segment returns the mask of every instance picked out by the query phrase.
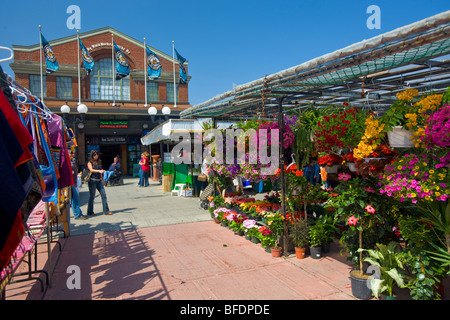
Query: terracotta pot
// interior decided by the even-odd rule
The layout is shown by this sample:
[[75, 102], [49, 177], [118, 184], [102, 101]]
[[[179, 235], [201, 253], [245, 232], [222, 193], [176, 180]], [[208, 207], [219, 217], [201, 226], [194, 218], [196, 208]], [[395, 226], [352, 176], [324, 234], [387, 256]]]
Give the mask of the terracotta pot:
[[304, 259], [305, 257], [305, 253], [306, 249], [304, 248], [299, 248], [295, 247], [296, 257], [299, 259]]
[[282, 249], [281, 247], [272, 247], [271, 250], [272, 257], [281, 257], [281, 253]]

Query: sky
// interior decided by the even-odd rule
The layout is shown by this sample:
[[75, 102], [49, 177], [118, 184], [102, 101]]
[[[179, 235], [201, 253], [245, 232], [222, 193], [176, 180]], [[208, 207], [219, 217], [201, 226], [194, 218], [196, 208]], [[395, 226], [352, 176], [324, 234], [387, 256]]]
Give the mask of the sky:
[[[172, 56], [172, 40], [178, 52], [188, 60], [188, 74], [192, 77], [189, 83], [189, 103], [194, 105], [207, 101], [215, 96], [231, 90], [234, 86], [244, 84], [283, 70], [361, 41], [432, 16], [450, 9], [450, 0], [373, 0], [369, 1], [363, 0], [226, 0], [180, 0], [146, 1], [128, 0], [124, 1], [112, 0], [107, 1], [95, 0], [82, 1], [48, 0], [25, 0], [21, 1], [2, 1], [0, 25], [0, 46], [31, 45], [39, 43], [39, 25], [42, 25], [42, 32], [48, 41], [76, 34], [76, 30], [67, 28], [67, 20], [72, 17], [72, 12], [67, 13], [68, 6], [75, 5], [80, 8], [81, 33], [108, 26], [141, 41], [146, 37], [146, 44]], [[374, 11], [366, 12], [370, 5], [378, 5], [380, 28], [368, 28], [367, 21], [373, 18]], [[7, 62], [1, 65], [6, 73], [14, 75]], [[0, 52], [0, 59], [6, 57], [9, 53]]]

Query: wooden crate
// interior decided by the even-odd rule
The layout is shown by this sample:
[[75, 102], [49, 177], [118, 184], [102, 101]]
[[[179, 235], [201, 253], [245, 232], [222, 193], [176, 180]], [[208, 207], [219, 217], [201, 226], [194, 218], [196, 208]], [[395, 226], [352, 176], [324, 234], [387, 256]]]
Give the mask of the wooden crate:
[[171, 192], [172, 180], [173, 182], [174, 175], [170, 174], [167, 174], [162, 176], [162, 180], [163, 192]]

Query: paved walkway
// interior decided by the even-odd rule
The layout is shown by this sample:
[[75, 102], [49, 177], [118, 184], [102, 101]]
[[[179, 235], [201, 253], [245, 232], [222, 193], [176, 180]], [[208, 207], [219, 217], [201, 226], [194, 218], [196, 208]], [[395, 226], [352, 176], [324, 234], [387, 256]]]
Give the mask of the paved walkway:
[[[167, 193], [163, 193], [160, 185], [154, 184], [146, 188], [136, 188], [137, 178], [127, 178], [123, 186], [107, 187], [108, 202], [113, 215], [107, 216], [100, 214], [83, 221], [71, 219], [71, 237], [62, 240], [63, 248], [61, 254], [55, 246], [52, 252], [53, 273], [51, 287], [46, 290], [43, 300], [65, 299], [70, 300], [100, 299], [207, 300], [352, 300], [349, 277], [350, 266], [339, 254], [338, 243], [332, 244], [331, 252], [316, 260], [309, 257], [299, 260], [293, 255], [281, 258], [274, 258], [259, 245], [253, 243], [212, 221], [208, 212], [199, 208], [197, 199], [174, 197]], [[38, 283], [32, 281], [8, 285], [6, 293], [7, 299], [21, 300], [25, 299], [36, 300], [42, 297]], [[81, 289], [68, 288], [78, 282], [73, 281], [69, 266], [79, 267]], [[87, 187], [82, 187], [81, 192], [82, 211], [87, 212]], [[38, 254], [40, 267], [47, 267], [46, 251]], [[101, 199], [97, 197], [94, 207], [96, 212], [101, 213]], [[38, 250], [45, 251], [46, 245]]]

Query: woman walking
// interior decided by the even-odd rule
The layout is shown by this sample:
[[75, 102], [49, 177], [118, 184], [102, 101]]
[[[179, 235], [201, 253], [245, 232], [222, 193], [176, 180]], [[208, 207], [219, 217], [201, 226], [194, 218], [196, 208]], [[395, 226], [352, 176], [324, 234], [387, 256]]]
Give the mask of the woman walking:
[[99, 152], [96, 150], [92, 150], [90, 154], [90, 158], [88, 164], [88, 168], [92, 174], [90, 179], [88, 183], [89, 191], [89, 197], [87, 213], [88, 216], [93, 216], [94, 214], [93, 208], [96, 190], [98, 190], [101, 196], [103, 208], [103, 213], [106, 215], [111, 215], [112, 213], [109, 209], [107, 201], [106, 192], [103, 183], [102, 176], [106, 170], [102, 170], [101, 161], [99, 158]]
[[150, 174], [149, 153], [146, 151], [141, 154], [141, 159], [139, 163], [140, 167], [140, 175], [139, 173], [140, 178], [139, 183], [139, 187], [146, 187], [150, 184], [149, 183], [148, 179]]

